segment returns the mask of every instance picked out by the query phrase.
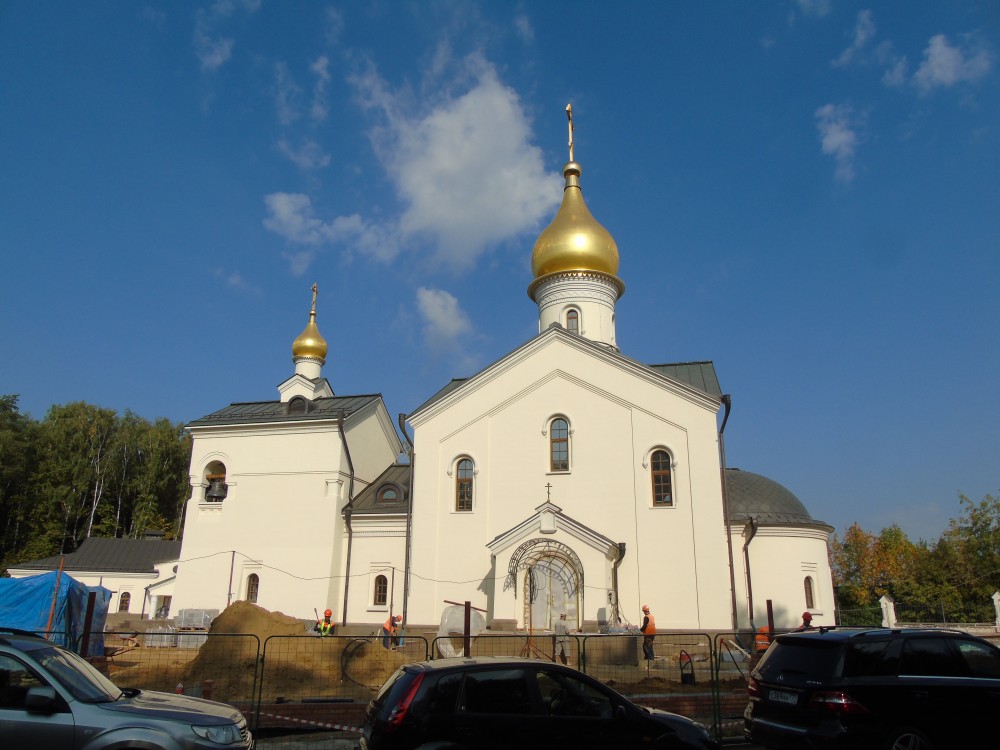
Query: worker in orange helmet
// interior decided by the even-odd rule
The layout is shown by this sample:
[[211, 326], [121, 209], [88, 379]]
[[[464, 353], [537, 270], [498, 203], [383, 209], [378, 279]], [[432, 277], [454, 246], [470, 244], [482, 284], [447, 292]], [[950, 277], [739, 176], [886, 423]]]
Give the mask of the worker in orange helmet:
[[647, 661], [652, 661], [655, 657], [653, 644], [656, 632], [655, 619], [651, 613], [648, 605], [642, 605], [643, 621], [640, 630], [643, 634], [643, 642], [642, 646], [644, 657]]
[[803, 631], [807, 631], [813, 629], [812, 622], [812, 616], [811, 612], [807, 610], [802, 613], [802, 622], [800, 626], [796, 629], [796, 632]]
[[325, 636], [332, 635], [336, 624], [332, 620], [332, 611], [329, 609], [325, 609], [323, 620], [317, 620], [316, 624], [313, 629], [316, 632], [321, 636]]

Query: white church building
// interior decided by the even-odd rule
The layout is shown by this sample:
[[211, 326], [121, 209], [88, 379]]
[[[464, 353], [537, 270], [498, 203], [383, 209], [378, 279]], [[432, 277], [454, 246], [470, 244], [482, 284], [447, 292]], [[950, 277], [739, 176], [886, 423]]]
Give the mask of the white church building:
[[647, 365], [631, 359], [616, 346], [616, 302], [624, 292], [616, 241], [588, 212], [571, 146], [562, 205], [534, 245], [529, 296], [537, 305], [538, 335], [469, 378], [453, 380], [399, 421], [405, 443], [379, 394], [338, 396], [322, 374], [328, 349], [317, 325], [316, 286], [307, 326], [291, 347], [295, 369], [272, 401], [233, 404], [188, 424], [192, 436], [191, 487], [180, 554], [162, 569], [177, 574], [157, 591], [168, 594], [171, 613], [187, 608], [220, 609], [241, 598], [304, 619], [329, 606], [342, 624], [381, 624], [390, 612], [404, 615], [406, 625], [435, 627], [448, 604], [469, 601], [495, 630], [549, 629], [564, 611], [571, 625], [590, 631], [639, 619], [641, 604], [650, 605], [660, 630], [729, 630], [766, 624], [766, 602], [771, 600], [777, 627], [794, 627], [808, 609], [815, 624], [834, 624], [834, 600], [827, 544], [832, 527], [813, 518], [794, 495], [772, 479], [724, 466], [724, 431], [730, 407], [711, 362]]

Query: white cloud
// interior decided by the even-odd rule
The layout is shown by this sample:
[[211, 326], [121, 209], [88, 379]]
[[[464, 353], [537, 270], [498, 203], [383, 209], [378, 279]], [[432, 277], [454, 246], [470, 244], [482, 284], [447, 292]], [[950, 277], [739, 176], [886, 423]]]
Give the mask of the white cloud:
[[[399, 253], [399, 241], [395, 229], [390, 226], [380, 226], [367, 223], [357, 214], [337, 217], [328, 223], [316, 217], [310, 198], [305, 194], [279, 193], [264, 196], [267, 217], [262, 221], [266, 228], [294, 244], [318, 247], [334, 244], [345, 244], [349, 250], [356, 250], [382, 261], [389, 261]], [[313, 250], [289, 256], [293, 262], [292, 271], [297, 274], [305, 272], [315, 255]]]
[[972, 50], [967, 45], [965, 49], [951, 45], [945, 35], [936, 35], [930, 39], [927, 47], [924, 51], [924, 58], [913, 77], [913, 82], [924, 94], [937, 87], [949, 87], [962, 82], [973, 82], [985, 76], [992, 66], [992, 56], [987, 49]]
[[330, 80], [329, 65], [329, 59], [324, 55], [313, 62], [309, 69], [316, 75], [316, 81], [313, 92], [313, 99], [310, 111], [311, 118], [321, 122], [326, 119], [329, 108], [327, 89]]
[[514, 25], [515, 31], [519, 39], [525, 44], [531, 44], [535, 38], [535, 33], [530, 20], [525, 14], [519, 13], [514, 19]]
[[421, 287], [417, 291], [417, 308], [423, 323], [423, 332], [426, 343], [434, 351], [439, 353], [457, 350], [464, 339], [473, 333], [473, 327], [467, 315], [461, 308], [456, 298], [446, 291]]
[[[404, 248], [438, 266], [457, 271], [468, 269], [490, 248], [537, 227], [541, 220], [551, 215], [561, 197], [559, 177], [545, 171], [541, 150], [532, 144], [530, 126], [517, 94], [500, 82], [493, 67], [478, 57], [463, 59], [456, 74], [439, 85], [439, 93], [425, 92], [419, 98], [393, 91], [370, 65], [349, 78], [359, 104], [376, 115], [378, 122], [369, 132], [370, 139], [401, 204], [397, 214], [376, 225], [354, 215], [348, 224], [342, 216], [328, 222], [315, 215], [308, 196], [274, 192], [265, 199], [268, 213], [264, 226], [293, 243], [319, 246], [339, 243], [379, 260], [390, 261]], [[442, 60], [436, 61], [435, 76], [448, 69]], [[286, 146], [288, 158], [301, 153]]]
[[825, 16], [829, 13], [831, 6], [830, 0], [796, 0], [797, 4], [804, 15], [819, 17]]
[[326, 8], [325, 21], [326, 28], [325, 33], [327, 43], [331, 45], [337, 44], [340, 40], [344, 27], [344, 21], [342, 13], [334, 7], [330, 7]]
[[330, 155], [316, 142], [310, 139], [304, 140], [298, 148], [293, 147], [286, 139], [279, 139], [277, 146], [279, 151], [300, 168], [304, 170], [314, 170], [326, 167], [330, 161]]
[[841, 182], [850, 183], [855, 176], [854, 161], [856, 150], [860, 140], [857, 130], [858, 121], [849, 105], [840, 105], [828, 104], [816, 110], [815, 116], [820, 138], [822, 152], [833, 157], [835, 161], [835, 177]]
[[905, 56], [901, 56], [893, 59], [889, 68], [886, 69], [881, 79], [884, 84], [891, 87], [897, 87], [906, 83], [908, 72], [908, 62]]
[[876, 33], [871, 10], [864, 10], [859, 12], [855, 26], [851, 45], [842, 52], [831, 64], [836, 67], [845, 67], [851, 64], [865, 49]]
[[447, 97], [424, 115], [404, 115], [401, 97], [394, 96], [372, 70], [352, 81], [365, 105], [380, 110], [386, 124], [372, 131], [373, 142], [404, 206], [398, 225], [404, 237], [428, 238], [434, 246], [434, 259], [456, 269], [469, 268], [490, 246], [535, 227], [542, 218], [550, 214], [561, 197], [556, 176], [545, 172], [540, 149], [532, 144], [529, 124], [516, 94], [500, 82], [492, 66], [476, 57], [465, 59], [462, 74], [473, 76], [473, 83], [462, 95]]
[[261, 294], [261, 290], [246, 280], [240, 272], [236, 271], [227, 271], [221, 268], [216, 268], [213, 273], [215, 277], [223, 281], [226, 286], [237, 291], [253, 295], [257, 295]]
[[223, 65], [231, 58], [235, 41], [230, 37], [215, 34], [215, 27], [226, 21], [241, 7], [246, 13], [255, 13], [260, 6], [259, 0], [247, 0], [239, 4], [229, 0], [218, 0], [209, 7], [200, 9], [195, 13], [194, 49], [203, 70], [214, 71]]
[[278, 120], [283, 125], [288, 125], [298, 119], [298, 101], [301, 96], [301, 90], [292, 78], [286, 63], [278, 61], [275, 65], [275, 104]]

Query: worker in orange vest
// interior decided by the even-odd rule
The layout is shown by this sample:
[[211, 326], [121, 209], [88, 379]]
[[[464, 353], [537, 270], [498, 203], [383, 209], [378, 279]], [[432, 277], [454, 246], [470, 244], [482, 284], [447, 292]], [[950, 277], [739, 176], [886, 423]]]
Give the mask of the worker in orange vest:
[[644, 658], [649, 661], [655, 659], [653, 644], [656, 632], [655, 619], [651, 613], [648, 605], [643, 605], [642, 609], [643, 613], [643, 622], [639, 630], [643, 633], [643, 650]]
[[388, 650], [395, 650], [398, 640], [396, 633], [398, 625], [402, 620], [401, 615], [390, 616], [382, 626], [383, 634], [383, 646]]
[[758, 629], [755, 639], [755, 652], [760, 653], [766, 651], [770, 644], [771, 640], [769, 627], [766, 625]]
[[313, 629], [316, 632], [321, 636], [325, 636], [332, 635], [336, 624], [332, 620], [332, 611], [329, 609], [325, 609], [323, 620], [317, 620], [316, 624]]

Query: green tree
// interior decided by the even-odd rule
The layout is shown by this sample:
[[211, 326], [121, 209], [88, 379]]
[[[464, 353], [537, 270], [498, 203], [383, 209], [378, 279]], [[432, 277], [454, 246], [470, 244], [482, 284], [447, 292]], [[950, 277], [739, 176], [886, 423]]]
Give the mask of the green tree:
[[20, 414], [17, 395], [1, 395], [0, 400], [0, 564], [4, 569], [12, 551], [23, 545], [26, 535], [30, 535], [30, 504], [28, 500], [28, 492], [33, 472], [35, 445], [35, 426], [28, 416]]

